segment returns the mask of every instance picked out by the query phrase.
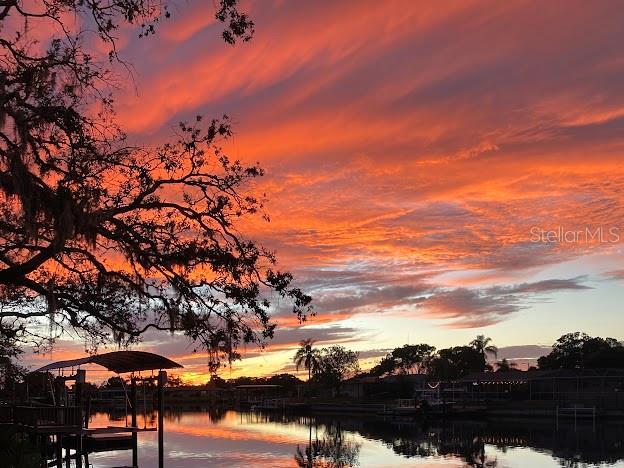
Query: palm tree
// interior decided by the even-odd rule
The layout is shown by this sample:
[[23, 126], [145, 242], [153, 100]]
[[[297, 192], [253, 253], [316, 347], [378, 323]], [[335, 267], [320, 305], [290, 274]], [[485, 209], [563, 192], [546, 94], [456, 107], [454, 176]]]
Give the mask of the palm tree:
[[497, 368], [497, 372], [498, 371], [506, 372], [517, 368], [517, 363], [508, 361], [508, 360], [504, 358], [496, 363]]
[[313, 348], [314, 341], [310, 339], [306, 339], [299, 343], [300, 347], [297, 351], [293, 359], [296, 365], [297, 371], [302, 366], [308, 370], [308, 381], [310, 381], [312, 373], [319, 367], [321, 359], [321, 355], [318, 349]]
[[491, 344], [492, 339], [483, 335], [478, 335], [474, 340], [470, 342], [470, 346], [482, 354], [487, 361], [487, 355], [489, 354], [497, 358], [498, 348]]

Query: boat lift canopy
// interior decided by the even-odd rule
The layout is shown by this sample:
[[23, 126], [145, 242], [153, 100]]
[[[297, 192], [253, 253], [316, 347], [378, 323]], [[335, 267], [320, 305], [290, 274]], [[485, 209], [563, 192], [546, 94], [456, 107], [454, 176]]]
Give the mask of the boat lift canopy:
[[134, 372], [149, 370], [159, 370], [175, 368], [182, 368], [183, 366], [163, 356], [152, 353], [140, 351], [116, 351], [108, 353], [84, 357], [78, 359], [59, 361], [46, 365], [36, 370], [35, 372], [44, 372], [50, 370], [77, 367], [86, 364], [97, 364], [111, 371], [119, 374], [123, 373]]

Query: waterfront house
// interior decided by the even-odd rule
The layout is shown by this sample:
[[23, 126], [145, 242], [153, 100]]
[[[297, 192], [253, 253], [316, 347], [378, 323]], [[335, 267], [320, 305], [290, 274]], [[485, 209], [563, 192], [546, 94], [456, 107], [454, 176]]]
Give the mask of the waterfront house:
[[426, 374], [398, 374], [379, 378], [373, 376], [355, 377], [344, 382], [342, 388], [342, 393], [346, 396], [359, 400], [383, 400], [399, 398], [404, 398], [408, 399], [413, 398], [429, 388], [428, 383], [430, 379]]
[[556, 370], [534, 370], [526, 371], [512, 370], [504, 372], [483, 372], [470, 374], [458, 380], [444, 382], [444, 394], [455, 401], [480, 401], [484, 402], [503, 401], [549, 401], [564, 404], [581, 404], [609, 409], [624, 409], [624, 369], [560, 369]]

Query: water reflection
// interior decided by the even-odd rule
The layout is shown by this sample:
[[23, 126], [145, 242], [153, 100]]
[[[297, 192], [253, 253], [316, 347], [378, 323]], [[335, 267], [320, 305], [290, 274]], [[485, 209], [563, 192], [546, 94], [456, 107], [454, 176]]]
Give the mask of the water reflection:
[[299, 467], [338, 467], [357, 466], [361, 444], [350, 435], [356, 434], [368, 440], [381, 441], [396, 454], [406, 458], [445, 458], [461, 460], [464, 467], [493, 468], [499, 466], [499, 457], [516, 448], [528, 448], [537, 453], [551, 456], [558, 466], [575, 467], [608, 464], [624, 465], [624, 426], [620, 423], [607, 423], [595, 426], [590, 423], [576, 426], [563, 424], [557, 429], [554, 421], [542, 420], [472, 421], [468, 420], [442, 421], [418, 421], [332, 416], [301, 417], [297, 416], [268, 414], [261, 416], [265, 422], [294, 423], [308, 427], [308, 442], [305, 446], [297, 445], [295, 459]]
[[[308, 418], [309, 437], [308, 444], [303, 448], [298, 444], [294, 458], [298, 467], [312, 468], [316, 467], [339, 468], [349, 467], [358, 465], [358, 458], [361, 445], [354, 441], [341, 427], [340, 423], [330, 424], [323, 427], [322, 436], [319, 440], [318, 431], [318, 427], [312, 418]], [[313, 424], [314, 426], [314, 440], [312, 436]]]
[[[364, 417], [323, 415], [319, 416], [274, 413], [240, 412], [213, 409], [169, 412], [166, 416], [166, 439], [167, 466], [184, 467], [206, 466], [241, 467], [253, 466], [322, 468], [413, 466], [441, 466], [491, 468], [535, 466], [542, 467], [582, 467], [608, 464], [624, 468], [624, 426], [620, 423], [603, 423], [596, 426], [579, 424], [576, 431], [573, 424], [560, 424], [558, 430], [554, 420], [476, 421], [463, 420], [447, 421], [436, 420], [430, 421], [401, 420], [379, 417]], [[141, 433], [139, 463], [143, 467], [152, 466], [155, 459], [153, 433]], [[117, 466], [128, 461], [120, 453], [114, 454], [98, 454], [92, 461], [94, 467]], [[150, 426], [154, 415], [148, 414], [138, 422]], [[97, 415], [102, 420], [107, 415]]]

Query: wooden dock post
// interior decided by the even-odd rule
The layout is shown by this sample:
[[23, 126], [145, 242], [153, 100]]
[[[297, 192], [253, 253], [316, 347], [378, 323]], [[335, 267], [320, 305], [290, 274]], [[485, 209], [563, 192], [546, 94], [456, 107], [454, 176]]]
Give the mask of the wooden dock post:
[[164, 468], [164, 389], [167, 379], [167, 372], [160, 370], [158, 374], [158, 444], [158, 450], [159, 468]]
[[[135, 376], [131, 376], [131, 404], [132, 408], [131, 419], [131, 424], [133, 428], [137, 429], [137, 388]], [[138, 468], [138, 435], [136, 429], [132, 434], [132, 464], [133, 468]]]
[[[75, 406], [77, 407], [78, 415], [79, 432], [76, 435], [76, 468], [82, 468], [82, 456], [83, 444], [82, 429], [84, 426], [85, 416], [83, 412], [83, 389], [86, 382], [86, 372], [83, 368], [76, 371], [75, 390]], [[68, 461], [70, 457], [70, 448], [67, 449]]]
[[[76, 454], [76, 467], [78, 468], [82, 468], [83, 466], [83, 438], [82, 433], [78, 433], [80, 434], [77, 434], [77, 438], [76, 443], [77, 443]], [[87, 467], [88, 468], [88, 465], [86, 465]]]
[[91, 407], [92, 402], [91, 395], [88, 395], [87, 397], [84, 422], [84, 428], [88, 430], [90, 417], [91, 409], [92, 405]]
[[56, 464], [57, 468], [63, 468], [63, 455], [62, 436], [59, 432], [57, 435], [56, 433], [56, 448], [55, 452], [56, 456]]

